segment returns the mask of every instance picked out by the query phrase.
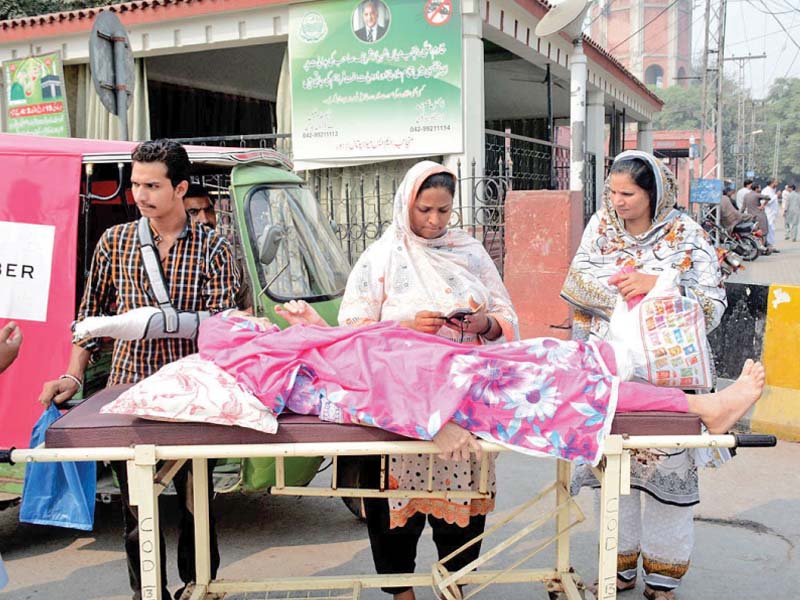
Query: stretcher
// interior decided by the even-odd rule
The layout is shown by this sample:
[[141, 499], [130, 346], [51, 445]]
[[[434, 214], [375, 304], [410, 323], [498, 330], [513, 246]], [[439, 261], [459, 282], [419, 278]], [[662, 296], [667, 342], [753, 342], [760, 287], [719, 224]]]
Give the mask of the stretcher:
[[[282, 415], [278, 432], [272, 435], [244, 428], [201, 424], [159, 422], [124, 416], [99, 414], [99, 409], [130, 386], [118, 386], [98, 392], [49, 427], [44, 448], [6, 450], [0, 461], [35, 462], [98, 460], [127, 462], [131, 504], [137, 506], [139, 518], [142, 583], [141, 597], [145, 600], [161, 600], [158, 497], [184, 462], [192, 461], [196, 548], [196, 584], [191, 600], [202, 600], [209, 593], [282, 592], [286, 598], [293, 592], [330, 593], [326, 598], [359, 598], [363, 589], [404, 585], [421, 586], [432, 585], [439, 596], [451, 600], [462, 599], [458, 585], [469, 584], [462, 598], [470, 598], [492, 583], [542, 583], [551, 598], [582, 599], [585, 586], [570, 564], [570, 531], [585, 518], [569, 491], [571, 463], [558, 459], [554, 482], [490, 529], [482, 537], [496, 533], [507, 536], [494, 547], [484, 549], [480, 557], [457, 572], [448, 572], [444, 565], [451, 557], [445, 557], [425, 573], [390, 575], [364, 574], [267, 579], [260, 581], [210, 580], [207, 460], [211, 458], [275, 457], [276, 485], [269, 490], [271, 494], [353, 497], [438, 497], [481, 497], [489, 494], [488, 453], [509, 451], [504, 446], [482, 442], [483, 456], [478, 491], [444, 492], [434, 490], [431, 480], [426, 490], [366, 489], [336, 487], [339, 456], [381, 455], [381, 470], [385, 470], [387, 454], [429, 454], [432, 460], [438, 450], [433, 443], [416, 441], [370, 427], [324, 423], [314, 416]], [[739, 446], [775, 446], [774, 435], [702, 435], [700, 420], [696, 415], [671, 413], [619, 413], [604, 444], [603, 457], [594, 472], [600, 483], [598, 600], [616, 599], [616, 573], [619, 496], [630, 492], [630, 450], [645, 448], [731, 448]], [[330, 488], [286, 486], [284, 458], [325, 455], [333, 458], [332, 484]], [[555, 523], [555, 532], [505, 569], [477, 569], [548, 523]], [[524, 568], [524, 562], [549, 545], [555, 545], [555, 564], [548, 568]], [[523, 517], [526, 525], [506, 533], [510, 521]]]

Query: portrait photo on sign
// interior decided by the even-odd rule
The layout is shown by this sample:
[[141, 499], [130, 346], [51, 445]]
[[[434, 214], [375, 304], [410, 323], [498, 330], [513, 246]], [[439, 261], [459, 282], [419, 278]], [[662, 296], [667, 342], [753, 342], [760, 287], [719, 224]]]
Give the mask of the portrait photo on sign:
[[356, 4], [352, 17], [352, 26], [355, 36], [360, 40], [366, 43], [373, 43], [382, 39], [388, 31], [390, 24], [391, 16], [388, 8], [384, 2], [380, 0], [365, 0]]

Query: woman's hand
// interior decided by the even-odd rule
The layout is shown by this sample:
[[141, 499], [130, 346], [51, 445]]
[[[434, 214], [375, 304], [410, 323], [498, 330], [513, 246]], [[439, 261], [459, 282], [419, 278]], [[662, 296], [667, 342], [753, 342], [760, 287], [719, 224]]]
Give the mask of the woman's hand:
[[433, 438], [434, 443], [438, 446], [441, 452], [438, 456], [444, 460], [468, 460], [473, 450], [477, 458], [481, 458], [481, 447], [477, 439], [468, 431], [453, 422], [447, 422]]
[[302, 300], [293, 300], [281, 305], [275, 305], [275, 312], [287, 321], [290, 325], [301, 324], [306, 324], [322, 326], [328, 326], [328, 324], [311, 305]]
[[474, 313], [466, 316], [463, 320], [463, 329], [457, 324], [448, 323], [448, 327], [457, 331], [462, 331], [466, 333], [476, 334], [481, 334], [488, 331], [490, 328], [491, 322], [484, 306], [480, 306]]
[[637, 271], [635, 272], [618, 274], [613, 280], [609, 279], [609, 283], [616, 286], [625, 300], [641, 295], [645, 295], [652, 290], [656, 283], [658, 276], [645, 274]]
[[436, 334], [445, 323], [444, 316], [441, 312], [424, 310], [417, 312], [413, 320], [403, 321], [399, 324], [414, 330], [425, 333]]

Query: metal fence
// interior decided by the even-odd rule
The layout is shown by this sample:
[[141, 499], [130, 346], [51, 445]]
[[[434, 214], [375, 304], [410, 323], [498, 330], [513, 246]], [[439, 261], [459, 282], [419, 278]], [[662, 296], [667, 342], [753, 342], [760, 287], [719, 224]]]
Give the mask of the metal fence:
[[494, 130], [485, 130], [485, 166], [487, 176], [502, 176], [510, 180], [513, 189], [524, 190], [555, 189], [569, 189], [570, 153], [569, 148], [542, 140]]
[[[416, 161], [411, 160], [343, 169], [324, 169], [305, 173], [306, 179], [329, 217], [345, 252], [352, 263], [375, 240], [380, 237], [392, 221], [394, 199], [399, 182], [409, 167]], [[504, 176], [479, 176], [474, 161], [467, 172], [460, 162], [456, 166], [458, 182], [450, 226], [462, 228], [484, 245], [502, 274], [504, 251], [504, 205], [506, 192], [510, 189], [509, 180]]]
[[[457, 164], [458, 185], [451, 222], [451, 227], [461, 227], [485, 246], [502, 275], [505, 252], [505, 199], [509, 190], [569, 189], [570, 163], [569, 148], [533, 138], [492, 130], [485, 130], [485, 170], [478, 174], [475, 162], [469, 165]], [[399, 182], [409, 167], [415, 163], [416, 159], [384, 162], [345, 168], [334, 168], [300, 172], [319, 200], [349, 260], [354, 263], [365, 249], [385, 231], [392, 221], [393, 201]], [[275, 148], [291, 155], [291, 134], [264, 134], [181, 139], [177, 141], [188, 144], [233, 147]], [[584, 220], [588, 221], [595, 209], [595, 182], [596, 156], [589, 154], [586, 161]], [[610, 164], [608, 160], [604, 166], [607, 170]]]

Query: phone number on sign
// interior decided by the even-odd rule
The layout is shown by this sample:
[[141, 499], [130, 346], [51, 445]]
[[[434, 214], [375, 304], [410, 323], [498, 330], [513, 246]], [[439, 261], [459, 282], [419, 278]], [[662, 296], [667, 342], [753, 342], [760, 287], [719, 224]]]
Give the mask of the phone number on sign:
[[447, 124], [442, 125], [431, 125], [413, 126], [409, 128], [410, 132], [415, 133], [420, 132], [451, 131], [451, 125]]
[[339, 136], [338, 130], [334, 130], [332, 131], [328, 131], [306, 132], [302, 134], [302, 138], [312, 138], [335, 137]]

